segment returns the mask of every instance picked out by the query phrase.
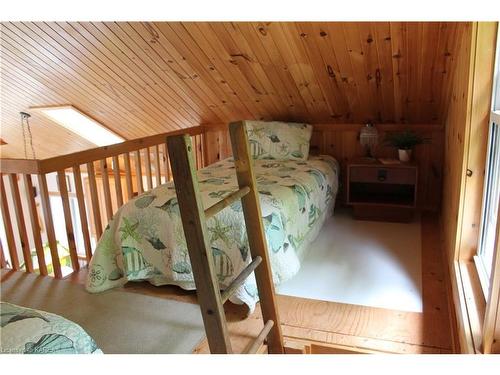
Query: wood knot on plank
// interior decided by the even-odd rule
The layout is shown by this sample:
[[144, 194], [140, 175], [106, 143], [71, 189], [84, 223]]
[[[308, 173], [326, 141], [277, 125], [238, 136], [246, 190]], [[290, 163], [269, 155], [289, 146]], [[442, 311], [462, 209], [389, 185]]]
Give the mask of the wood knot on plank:
[[326, 37], [328, 35], [325, 31], [321, 30], [320, 32], [320, 36], [322, 37]]
[[371, 35], [369, 35], [367, 39], [367, 43], [372, 43], [373, 41], [373, 39]]
[[159, 40], [159, 35], [150, 22], [146, 22], [145, 24], [146, 28], [150, 34], [151, 36], [150, 42], [154, 44]]
[[263, 26], [260, 26], [258, 29], [259, 32], [264, 36], [268, 35], [267, 34], [267, 32]]
[[240, 57], [250, 62], [252, 61], [250, 57], [247, 54], [243, 53], [239, 53], [237, 54], [231, 54], [230, 56], [234, 58], [236, 58]]
[[329, 65], [327, 65], [327, 71], [330, 77], [335, 78], [336, 78], [333, 68]]
[[376, 84], [377, 88], [380, 87], [381, 81], [381, 73], [379, 68], [377, 68], [375, 74], [376, 80]]
[[259, 95], [263, 95], [263, 93], [253, 85], [251, 85], [251, 87], [255, 93]]

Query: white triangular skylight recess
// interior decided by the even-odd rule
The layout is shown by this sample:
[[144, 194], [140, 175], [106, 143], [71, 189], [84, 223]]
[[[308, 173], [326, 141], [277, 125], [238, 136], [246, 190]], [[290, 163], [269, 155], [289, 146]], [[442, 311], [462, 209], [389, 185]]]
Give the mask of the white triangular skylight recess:
[[92, 143], [98, 146], [104, 146], [123, 142], [125, 140], [105, 127], [101, 124], [72, 106], [56, 106], [52, 107], [37, 107], [32, 109], [39, 111], [44, 115], [55, 122]]

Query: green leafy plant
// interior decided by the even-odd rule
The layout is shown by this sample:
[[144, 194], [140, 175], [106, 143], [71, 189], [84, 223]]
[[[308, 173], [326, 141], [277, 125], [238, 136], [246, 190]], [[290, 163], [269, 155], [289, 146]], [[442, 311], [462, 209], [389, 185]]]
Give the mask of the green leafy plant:
[[[57, 246], [57, 250], [59, 257], [61, 267], [62, 266], [72, 267], [70, 254], [69, 249], [63, 245], [58, 241], [56, 241]], [[49, 243], [43, 244], [43, 251], [48, 274], [53, 274], [53, 268]], [[32, 263], [34, 268], [34, 272], [38, 274], [40, 273], [38, 266], [38, 259], [37, 254], [35, 249], [31, 249], [31, 253]], [[20, 266], [22, 269], [25, 265], [24, 262]]]
[[430, 138], [425, 138], [411, 131], [406, 131], [394, 133], [391, 133], [387, 135], [384, 141], [385, 145], [394, 147], [398, 149], [411, 150], [415, 146], [421, 144], [430, 142]]

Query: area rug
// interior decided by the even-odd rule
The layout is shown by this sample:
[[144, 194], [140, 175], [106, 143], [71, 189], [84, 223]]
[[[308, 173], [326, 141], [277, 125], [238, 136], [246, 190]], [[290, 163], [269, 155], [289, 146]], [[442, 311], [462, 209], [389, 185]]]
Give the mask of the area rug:
[[422, 312], [421, 228], [419, 219], [409, 224], [353, 220], [349, 211], [339, 211], [325, 223], [318, 237], [310, 246], [298, 274], [292, 279], [277, 287], [278, 294], [314, 299], [407, 311]]
[[98, 294], [90, 294], [85, 291], [82, 285], [60, 280], [12, 271], [2, 270], [1, 300], [15, 304], [58, 314], [82, 326], [95, 341], [99, 348], [105, 353], [137, 354], [142, 353], [170, 353], [174, 354], [191, 353], [205, 336], [204, 328], [199, 305], [118, 290], [112, 290]]

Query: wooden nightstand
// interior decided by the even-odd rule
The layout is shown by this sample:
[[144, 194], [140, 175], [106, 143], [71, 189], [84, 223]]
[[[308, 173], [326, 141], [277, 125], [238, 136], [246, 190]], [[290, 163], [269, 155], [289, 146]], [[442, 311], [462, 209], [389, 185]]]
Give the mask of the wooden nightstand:
[[353, 206], [353, 214], [356, 219], [403, 222], [412, 221], [416, 207], [418, 174], [418, 167], [414, 164], [383, 164], [377, 160], [372, 162], [365, 160], [352, 160], [347, 167], [347, 204]]

